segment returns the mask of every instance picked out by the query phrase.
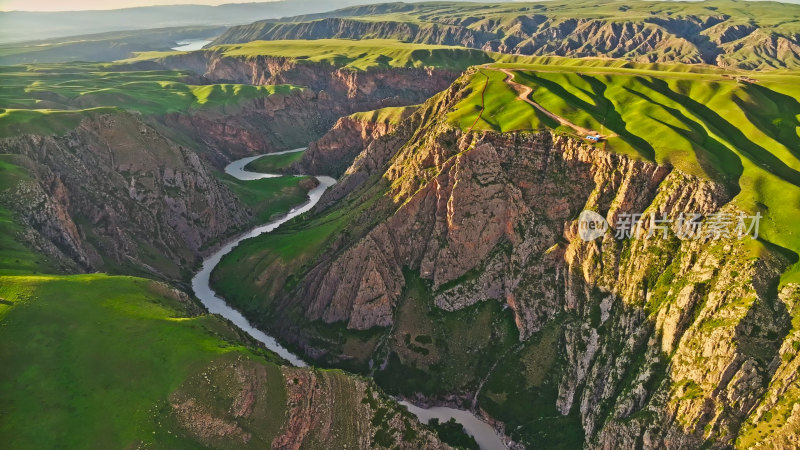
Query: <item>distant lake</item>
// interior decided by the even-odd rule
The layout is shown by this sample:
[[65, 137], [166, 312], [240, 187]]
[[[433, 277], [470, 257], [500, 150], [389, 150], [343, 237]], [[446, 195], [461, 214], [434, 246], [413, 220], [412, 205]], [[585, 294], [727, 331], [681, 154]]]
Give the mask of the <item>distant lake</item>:
[[209, 39], [190, 39], [188, 40], [183, 40], [176, 42], [177, 46], [172, 48], [172, 50], [181, 51], [189, 51], [200, 50], [204, 46], [213, 41]]

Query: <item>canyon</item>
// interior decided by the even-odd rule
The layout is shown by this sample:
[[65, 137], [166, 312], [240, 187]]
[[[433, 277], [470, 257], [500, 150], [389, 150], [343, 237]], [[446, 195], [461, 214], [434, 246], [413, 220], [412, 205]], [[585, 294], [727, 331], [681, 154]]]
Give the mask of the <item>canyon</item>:
[[[362, 109], [419, 102], [458, 75], [445, 71], [395, 69], [354, 74], [324, 65], [308, 66], [266, 58], [254, 62], [230, 58], [202, 60], [202, 68], [194, 67], [199, 54], [190, 53], [164, 62], [159, 68], [196, 68], [207, 83], [224, 80], [260, 84], [294, 83], [309, 87], [246, 101], [233, 107], [145, 115], [119, 111], [96, 112], [80, 120], [75, 127], [52, 135], [24, 132], [0, 139], [0, 153], [15, 155], [15, 162], [27, 170], [32, 181], [7, 194], [4, 203], [28, 225], [20, 238], [68, 271], [107, 271], [152, 276], [158, 279], [185, 282], [190, 271], [210, 249], [229, 236], [242, 230], [254, 220], [253, 211], [241, 202], [214, 174], [232, 160], [260, 152], [273, 152], [301, 146], [311, 139], [322, 136], [339, 117]], [[121, 70], [154, 68], [151, 62], [120, 66]], [[258, 66], [264, 71], [247, 77]]]
[[[31, 64], [0, 68], [0, 341], [0, 399], [10, 413], [0, 426], [0, 442], [16, 448], [68, 447], [359, 448], [800, 448], [800, 242], [796, 234], [800, 193], [800, 75], [800, 30], [797, 5], [713, 0], [700, 3], [661, 2], [457, 4], [378, 4], [232, 26], [201, 50], [139, 53], [119, 61]], [[714, 232], [713, 226], [745, 227], [748, 232]], [[586, 216], [601, 228], [588, 237]]]
[[[771, 384], [796, 386], [794, 374], [785, 379], [796, 361], [791, 321], [797, 288], [792, 283], [778, 290], [778, 278], [791, 261], [753, 242], [735, 239], [704, 240], [646, 239], [646, 231], [636, 238], [617, 240], [610, 234], [589, 243], [578, 238], [576, 217], [581, 210], [596, 210], [615, 228], [624, 214], [736, 213], [726, 186], [668, 167], [608, 152], [551, 132], [465, 133], [447, 124], [446, 114], [468, 89], [463, 79], [429, 101], [390, 133], [369, 143], [333, 190], [320, 201], [319, 216], [295, 223], [297, 229], [329, 223], [344, 209], [349, 220], [316, 251], [305, 252], [289, 262], [271, 252], [270, 237], [243, 253], [257, 269], [245, 275], [222, 266], [212, 275], [212, 283], [249, 318], [317, 362], [371, 373], [385, 390], [438, 404], [478, 407], [481, 412], [506, 424], [505, 432], [519, 444], [567, 442], [570, 434], [585, 433], [585, 442], [600, 448], [726, 446], [748, 438], [775, 402], [762, 403]], [[533, 402], [540, 406], [524, 414], [510, 415]], [[463, 325], [447, 321], [447, 313], [462, 317]], [[777, 439], [792, 434], [782, 427], [773, 436]], [[469, 354], [457, 358], [467, 338]], [[241, 299], [254, 295], [261, 300], [255, 304]], [[244, 284], [250, 288], [234, 290], [228, 286]], [[559, 423], [562, 433], [551, 431]]]

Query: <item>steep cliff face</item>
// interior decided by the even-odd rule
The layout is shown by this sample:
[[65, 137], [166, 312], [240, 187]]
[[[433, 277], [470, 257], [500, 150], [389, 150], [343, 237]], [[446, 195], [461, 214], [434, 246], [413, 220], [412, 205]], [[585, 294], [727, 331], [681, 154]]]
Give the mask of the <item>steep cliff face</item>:
[[[82, 121], [76, 129], [62, 136], [26, 135], [0, 140], [0, 152], [16, 154], [31, 174], [31, 181], [24, 182], [3, 200], [38, 235], [54, 245], [41, 248], [62, 259], [73, 260], [83, 271], [106, 270], [149, 274], [160, 278], [179, 279], [182, 271], [196, 264], [203, 245], [247, 224], [251, 216], [234, 195], [211, 175], [209, 167], [193, 150], [177, 145], [135, 115], [120, 112], [93, 116]], [[33, 246], [43, 247], [31, 238]]]
[[214, 82], [232, 82], [261, 85], [291, 84], [308, 88], [317, 104], [307, 119], [298, 114], [295, 128], [306, 128], [310, 130], [309, 134], [318, 133], [315, 137], [320, 136], [332, 126], [337, 119], [355, 112], [375, 110], [380, 108], [418, 104], [446, 88], [460, 75], [453, 71], [431, 68], [376, 68], [363, 71], [340, 67], [326, 63], [320, 63], [266, 55], [248, 56], [229, 56], [213, 51], [199, 51], [181, 55], [168, 56], [158, 61], [165, 68], [191, 70]]
[[580, 57], [615, 57], [643, 63], [666, 62], [702, 63], [751, 69], [760, 68], [791, 68], [800, 65], [800, 42], [797, 37], [796, 6], [783, 4], [768, 12], [736, 7], [724, 2], [699, 8], [648, 2], [631, 2], [624, 5], [600, 5], [589, 2], [568, 2], [545, 5], [459, 6], [458, 11], [451, 5], [418, 5], [388, 4], [383, 8], [355, 7], [318, 15], [300, 16], [279, 21], [263, 21], [232, 27], [211, 45], [242, 43], [257, 40], [314, 39], [396, 39], [405, 42], [450, 45], [521, 55], [554, 55]]
[[325, 131], [329, 119], [324, 112], [332, 107], [330, 100], [309, 90], [302, 90], [286, 94], [273, 95], [259, 99], [252, 100], [233, 111], [218, 112], [210, 111], [194, 112], [190, 114], [182, 113], [173, 113], [156, 118], [152, 122], [160, 132], [179, 142], [189, 139], [213, 165], [220, 168], [232, 160], [252, 155], [302, 147]]
[[234, 27], [212, 42], [212, 45], [240, 43], [255, 40], [280, 40], [337, 38], [344, 39], [362, 39], [367, 36], [380, 39], [385, 38], [396, 39], [406, 42], [415, 42], [445, 45], [462, 45], [479, 49], [481, 44], [498, 36], [494, 33], [480, 30], [474, 30], [458, 25], [442, 24], [438, 26], [428, 23], [411, 23], [391, 21], [368, 21], [349, 18], [340, 18], [336, 17], [317, 20], [285, 23], [269, 21], [264, 21], [249, 25]]
[[290, 173], [324, 174], [339, 178], [354, 160], [372, 141], [393, 131], [398, 122], [403, 120], [416, 110], [415, 106], [404, 108], [391, 108], [346, 116], [339, 119], [333, 127], [320, 139], [310, 143], [301, 160], [291, 168]]
[[[287, 266], [278, 260], [256, 276], [252, 289], [268, 302], [269, 319], [254, 317], [312, 356], [332, 364], [371, 368], [386, 389], [408, 395], [420, 393], [443, 401], [476, 407], [505, 424], [508, 435], [524, 445], [581, 437], [585, 445], [602, 448], [724, 447], [746, 438], [778, 400], [765, 398], [770, 384], [797, 386], [792, 370], [798, 347], [789, 333], [796, 294], [776, 292], [777, 280], [789, 261], [755, 241], [730, 237], [677, 238], [683, 228], [671, 224], [666, 237], [649, 216], [677, 218], [682, 214], [737, 214], [724, 187], [659, 165], [608, 152], [550, 132], [469, 134], [451, 127], [442, 113], [458, 100], [464, 87], [457, 82], [391, 133], [372, 142], [356, 160], [340, 184], [348, 190], [330, 193], [354, 214], [314, 257]], [[611, 226], [601, 238], [587, 242], [579, 237], [577, 217], [582, 210], [596, 210]], [[642, 214], [641, 229], [629, 237], [616, 238], [630, 214]], [[338, 212], [333, 208], [302, 228], [331, 222]], [[797, 414], [784, 406], [781, 412], [788, 424]], [[351, 332], [324, 326], [343, 322]], [[251, 256], [251, 263], [260, 266], [264, 253]], [[299, 279], [280, 267], [306, 272]]]

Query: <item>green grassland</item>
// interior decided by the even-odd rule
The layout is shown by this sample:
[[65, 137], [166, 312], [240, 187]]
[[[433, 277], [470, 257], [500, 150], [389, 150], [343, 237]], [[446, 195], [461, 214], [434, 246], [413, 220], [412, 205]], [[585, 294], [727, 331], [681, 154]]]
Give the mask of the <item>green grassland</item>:
[[[539, 66], [557, 65], [561, 67], [574, 67], [579, 70], [591, 67], [599, 71], [613, 71], [621, 69], [651, 72], [655, 74], [666, 72], [695, 73], [700, 74], [719, 73], [723, 71], [715, 66], [682, 64], [636, 63], [619, 59], [599, 58], [585, 58], [579, 59], [555, 56], [534, 56], [510, 54], [473, 49], [457, 46], [412, 43], [394, 39], [375, 39], [367, 38], [359, 40], [333, 38], [306, 40], [264, 40], [235, 44], [223, 44], [194, 52], [216, 53], [223, 56], [252, 58], [260, 56], [282, 57], [298, 62], [304, 61], [328, 64], [360, 71], [385, 68], [417, 68], [428, 67], [462, 71], [471, 66], [490, 63], [527, 64]], [[118, 62], [131, 63], [142, 61], [158, 61], [171, 56], [188, 54], [193, 52], [167, 51], [139, 52], [135, 57]], [[737, 72], [734, 68], [726, 72]]]
[[[230, 254], [223, 258], [212, 274], [212, 283], [216, 291], [222, 292], [228, 302], [241, 311], [259, 315], [273, 310], [268, 296], [256, 296], [253, 287], [263, 273], [276, 266], [289, 273], [302, 272], [301, 268], [312, 261], [328, 240], [344, 228], [347, 222], [346, 214], [338, 214], [333, 217], [327, 217], [289, 228], [282, 227], [266, 235], [244, 241]], [[260, 286], [259, 293], [270, 292], [274, 289], [282, 286]]]
[[3, 406], [3, 420], [0, 426], [0, 440], [12, 448], [42, 448], [75, 447], [120, 448], [138, 443], [173, 448], [190, 446], [170, 426], [170, 409], [167, 404], [168, 396], [190, 376], [216, 361], [226, 360], [237, 355], [275, 369], [268, 370], [277, 408], [284, 408], [283, 382], [274, 360], [265, 352], [244, 345], [237, 331], [217, 316], [187, 314], [190, 307], [167, 286], [143, 279], [96, 274], [69, 276], [0, 276], [0, 355], [4, 368], [0, 373], [0, 402]]
[[213, 108], [228, 111], [249, 100], [276, 94], [286, 94], [302, 88], [289, 85], [259, 86], [232, 84], [195, 85], [184, 83], [190, 73], [178, 71], [118, 71], [118, 67], [112, 64], [92, 63], [71, 63], [67, 64], [47, 64], [1, 67], [0, 73], [0, 137], [29, 132], [45, 133], [62, 132], [75, 127], [86, 115], [111, 111], [116, 108], [132, 111], [147, 115], [160, 115], [170, 113], [184, 113], [204, 108]]
[[[321, 39], [317, 40], [294, 40], [254, 41], [241, 44], [222, 45], [201, 51], [214, 52], [231, 57], [253, 57], [265, 55], [287, 58], [292, 60], [322, 63], [358, 70], [365, 70], [377, 68], [411, 68], [432, 67], [460, 71], [470, 66], [491, 61], [485, 52], [461, 47], [439, 45], [411, 44], [389, 39], [348, 40], [344, 39]], [[157, 59], [181, 52], [142, 52], [130, 61]]]
[[246, 166], [245, 169], [250, 171], [262, 173], [277, 173], [287, 168], [302, 158], [304, 151], [295, 152], [273, 155], [265, 155], [253, 161]]
[[237, 195], [244, 204], [250, 208], [254, 215], [255, 223], [265, 223], [279, 215], [285, 214], [293, 207], [303, 203], [307, 200], [308, 189], [304, 187], [303, 181], [311, 177], [305, 177], [287, 176], [245, 181], [239, 180], [224, 174], [218, 174], [219, 178], [233, 193]]
[[[530, 98], [549, 111], [579, 126], [598, 131], [609, 138], [599, 145], [605, 149], [660, 163], [670, 164], [688, 173], [722, 182], [735, 197], [734, 201], [738, 207], [752, 214], [759, 212], [766, 218], [761, 221], [760, 237], [765, 241], [790, 250], [795, 261], [800, 253], [800, 237], [796, 225], [800, 221], [800, 118], [800, 74], [789, 72], [771, 74], [713, 71], [705, 73], [679, 71], [692, 66], [677, 65], [668, 72], [657, 72], [651, 67], [598, 67], [598, 61], [589, 61], [586, 65], [573, 61], [563, 65], [551, 64], [498, 64], [477, 71], [471, 81], [470, 94], [450, 112], [450, 122], [467, 130], [480, 115], [474, 130], [511, 131], [550, 128], [569, 134], [575, 133], [532, 106], [517, 99], [517, 92], [504, 82], [505, 74], [494, 68], [514, 69], [514, 81], [533, 88]], [[800, 281], [800, 266], [795, 266], [784, 275], [784, 281]], [[485, 85], [486, 93], [482, 105], [481, 92]]]
[[[131, 446], [153, 446], [163, 448], [195, 448], [204, 441], [186, 433], [169, 405], [175, 393], [204, 403], [211, 414], [224, 417], [238, 386], [232, 373], [221, 374], [213, 390], [199, 379], [217, 367], [231, 367], [232, 363], [262, 367], [268, 388], [262, 395], [263, 408], [249, 418], [233, 419], [241, 428], [253, 432], [253, 444], [270, 442], [283, 425], [286, 400], [285, 387], [277, 356], [253, 345], [237, 328], [217, 316], [205, 314], [186, 296], [164, 284], [140, 278], [99, 274], [77, 275], [45, 275], [59, 270], [46, 258], [15, 240], [23, 229], [11, 212], [0, 206], [0, 362], [0, 404], [4, 413], [0, 426], [0, 441], [10, 448], [123, 448]], [[0, 155], [0, 198], [31, 179], [17, 155]], [[263, 198], [276, 192], [255, 190]]]
[[362, 70], [377, 67], [381, 68], [414, 67], [435, 67], [454, 70], [462, 70], [469, 66], [489, 62], [485, 52], [452, 46], [409, 44], [394, 40], [374, 39], [359, 41], [351, 41], [335, 39], [325, 39], [309, 41], [296, 40], [282, 41], [256, 41], [244, 44], [225, 45], [214, 48], [227, 56], [247, 56], [265, 54], [315, 62], [328, 62], [333, 65]]
[[390, 107], [381, 108], [376, 110], [355, 113], [350, 115], [352, 119], [368, 122], [396, 124], [400, 122], [414, 111], [418, 109], [419, 105], [410, 105], [412, 106]]

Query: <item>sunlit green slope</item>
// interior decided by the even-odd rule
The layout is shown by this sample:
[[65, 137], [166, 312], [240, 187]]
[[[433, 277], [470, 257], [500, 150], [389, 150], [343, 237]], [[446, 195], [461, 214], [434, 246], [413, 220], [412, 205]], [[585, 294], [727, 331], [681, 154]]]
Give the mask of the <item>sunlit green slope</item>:
[[[529, 98], [550, 112], [580, 127], [599, 132], [607, 138], [599, 146], [647, 160], [670, 164], [684, 171], [724, 183], [735, 196], [734, 202], [743, 210], [763, 214], [760, 236], [764, 241], [788, 249], [787, 256], [796, 261], [800, 251], [800, 235], [797, 228], [800, 219], [800, 75], [793, 73], [769, 73], [724, 72], [690, 73], [690, 66], [675, 66], [668, 72], [645, 66], [614, 67], [614, 62], [550, 59], [547, 64], [495, 64], [475, 71], [471, 83], [471, 93], [450, 114], [451, 121], [466, 130], [475, 124], [475, 130], [507, 131], [550, 128], [569, 134], [578, 134], [576, 130], [563, 125], [533, 106], [517, 98], [519, 90], [507, 82], [504, 68], [513, 74], [513, 82], [532, 88]], [[796, 266], [785, 276], [785, 280], [797, 280], [800, 275]]]

